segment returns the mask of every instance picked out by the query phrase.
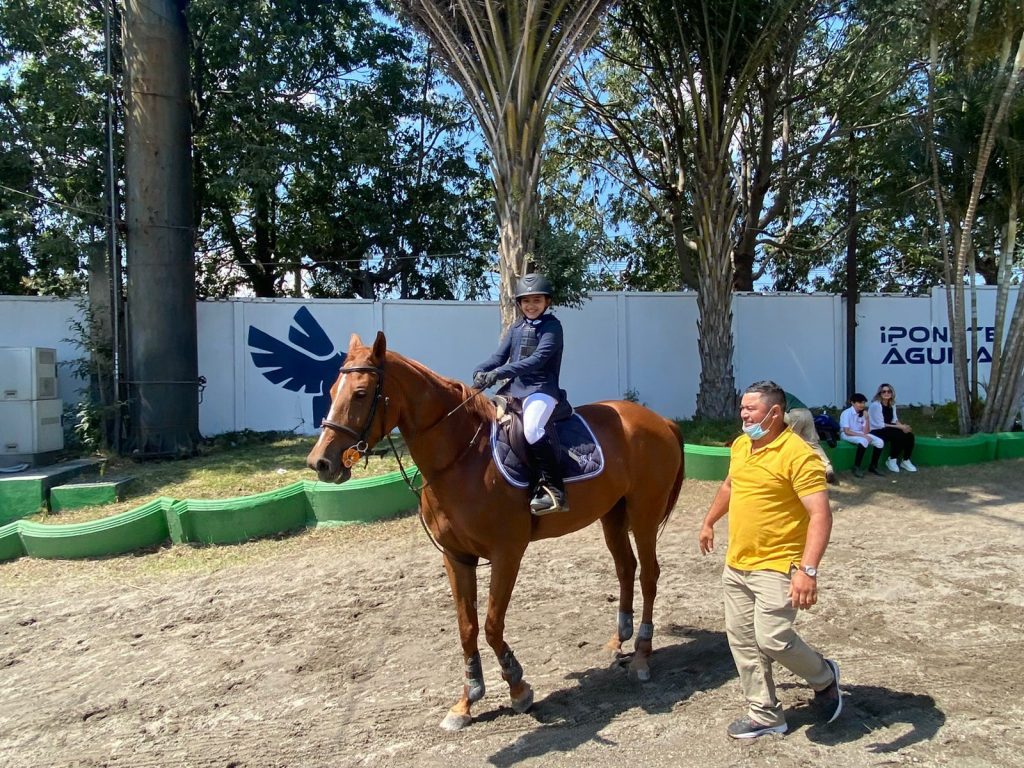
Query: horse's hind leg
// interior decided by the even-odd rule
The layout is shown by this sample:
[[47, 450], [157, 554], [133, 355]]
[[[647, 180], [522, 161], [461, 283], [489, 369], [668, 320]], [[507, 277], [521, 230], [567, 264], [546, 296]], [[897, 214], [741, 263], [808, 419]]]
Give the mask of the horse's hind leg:
[[521, 549], [516, 555], [496, 556], [492, 558], [489, 602], [485, 628], [487, 641], [498, 658], [503, 679], [508, 683], [512, 708], [517, 712], [522, 713], [527, 711], [533, 703], [534, 696], [532, 687], [523, 679], [523, 669], [503, 637], [506, 613], [518, 573], [522, 553]]
[[650, 679], [650, 672], [648, 660], [652, 652], [652, 642], [654, 629], [653, 620], [653, 611], [660, 571], [656, 550], [658, 523], [646, 524], [634, 523], [633, 534], [640, 565], [640, 581], [643, 600], [643, 606], [641, 622], [635, 643], [635, 651], [629, 670], [634, 673], [639, 680], [646, 681]]
[[624, 499], [620, 500], [611, 511], [601, 518], [605, 542], [613, 558], [619, 586], [619, 597], [616, 630], [604, 647], [611, 653], [617, 656], [621, 653], [622, 644], [633, 636], [633, 607], [635, 580], [637, 561], [630, 542], [628, 521]]
[[450, 710], [441, 723], [441, 727], [446, 730], [459, 730], [472, 722], [471, 705], [483, 697], [485, 690], [480, 657], [477, 643], [479, 627], [476, 604], [477, 598], [477, 582], [475, 566], [453, 560], [451, 556], [445, 553], [444, 562], [449, 579], [456, 608], [459, 630], [466, 668], [465, 680], [462, 694], [459, 700]]

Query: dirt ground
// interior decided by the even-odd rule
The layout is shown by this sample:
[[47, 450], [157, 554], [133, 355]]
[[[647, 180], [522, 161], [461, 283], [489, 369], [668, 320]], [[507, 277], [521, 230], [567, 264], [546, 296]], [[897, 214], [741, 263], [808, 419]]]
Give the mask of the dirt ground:
[[833, 766], [1020, 766], [1024, 720], [1024, 462], [1016, 461], [853, 481], [849, 474], [833, 496], [836, 528], [820, 576], [822, 602], [798, 621], [804, 638], [842, 664], [845, 710], [836, 724], [816, 723], [806, 705], [809, 691], [786, 673], [779, 676], [791, 732], [746, 743], [730, 742], [723, 730], [744, 709], [723, 629], [720, 582], [723, 553], [701, 557], [695, 533], [717, 484], [689, 481], [660, 543], [661, 576], [651, 682], [640, 684], [601, 651], [615, 621], [616, 580], [598, 526], [529, 549], [508, 618], [508, 638], [537, 694], [533, 710], [514, 715], [494, 657], [482, 643], [487, 692], [469, 728], [451, 735], [437, 726], [461, 689], [462, 665], [452, 605], [441, 562], [413, 516], [369, 526], [318, 531], [235, 547], [175, 548], [93, 562], [18, 561], [0, 566], [0, 766], [452, 766]]

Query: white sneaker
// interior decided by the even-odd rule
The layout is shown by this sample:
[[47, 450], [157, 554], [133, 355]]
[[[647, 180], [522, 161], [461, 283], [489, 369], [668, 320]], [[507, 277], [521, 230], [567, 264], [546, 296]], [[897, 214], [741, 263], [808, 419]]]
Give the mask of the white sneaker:
[[900, 467], [904, 470], [910, 472], [916, 472], [917, 470], [916, 466], [909, 459], [905, 459], [900, 462]]
[[900, 469], [895, 459], [890, 457], [886, 462], [886, 466], [889, 471], [895, 473], [899, 473]]

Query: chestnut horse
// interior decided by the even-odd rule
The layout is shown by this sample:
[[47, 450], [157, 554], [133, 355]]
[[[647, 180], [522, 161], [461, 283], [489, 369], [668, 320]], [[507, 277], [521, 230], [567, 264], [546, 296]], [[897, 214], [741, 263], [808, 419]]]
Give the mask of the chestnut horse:
[[[472, 722], [471, 705], [483, 697], [485, 689], [478, 646], [477, 581], [475, 569], [481, 557], [491, 561], [491, 579], [485, 627], [486, 641], [497, 656], [515, 711], [524, 712], [533, 704], [533, 689], [523, 678], [523, 670], [504, 638], [505, 617], [524, 552], [531, 541], [561, 536], [601, 520], [605, 541], [612, 555], [619, 583], [618, 626], [606, 648], [617, 654], [633, 633], [634, 582], [638, 558], [644, 609], [630, 667], [640, 680], [650, 679], [648, 660], [652, 649], [654, 600], [660, 571], [656, 553], [656, 540], [678, 497], [684, 475], [682, 441], [677, 426], [641, 405], [624, 401], [601, 402], [577, 408], [601, 443], [606, 465], [598, 476], [568, 485], [570, 510], [539, 517], [530, 514], [528, 491], [508, 484], [493, 462], [489, 443], [490, 427], [496, 413], [491, 401], [460, 382], [443, 377], [417, 362], [387, 349], [384, 334], [379, 332], [371, 349], [353, 334], [345, 361], [331, 390], [332, 403], [318, 440], [306, 460], [322, 481], [340, 483], [350, 478], [350, 465], [397, 426], [422, 477], [419, 510], [424, 525], [441, 548], [455, 604], [466, 672], [462, 695], [440, 725], [454, 731]], [[628, 537], [632, 530], [636, 556]]]

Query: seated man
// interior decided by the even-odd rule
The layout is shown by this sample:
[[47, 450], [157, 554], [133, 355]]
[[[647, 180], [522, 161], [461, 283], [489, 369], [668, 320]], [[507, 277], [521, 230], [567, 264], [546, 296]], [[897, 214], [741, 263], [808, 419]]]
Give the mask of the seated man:
[[868, 471], [876, 475], [882, 475], [878, 468], [884, 442], [880, 437], [871, 433], [869, 420], [867, 414], [868, 405], [866, 396], [861, 393], [854, 393], [850, 399], [851, 406], [843, 411], [840, 417], [840, 425], [842, 430], [841, 439], [856, 445], [857, 449], [853, 470], [853, 474], [857, 477], [864, 477], [864, 471], [861, 465], [866, 449], [870, 445], [873, 449]]
[[831, 484], [837, 484], [838, 480], [828, 456], [821, 446], [819, 435], [810, 410], [796, 397], [786, 391], [786, 411], [784, 415], [784, 420], [791, 430], [805, 441], [821, 459], [824, 465], [827, 481]]

